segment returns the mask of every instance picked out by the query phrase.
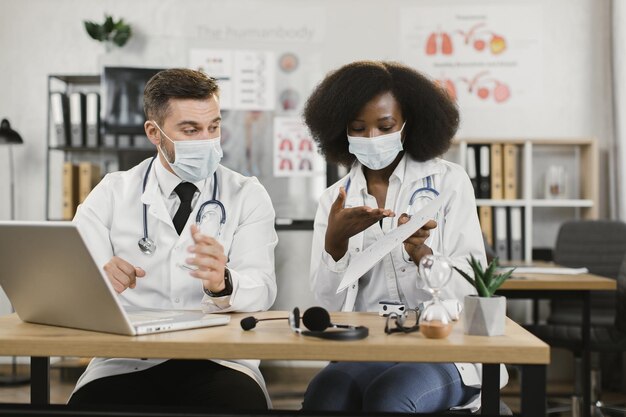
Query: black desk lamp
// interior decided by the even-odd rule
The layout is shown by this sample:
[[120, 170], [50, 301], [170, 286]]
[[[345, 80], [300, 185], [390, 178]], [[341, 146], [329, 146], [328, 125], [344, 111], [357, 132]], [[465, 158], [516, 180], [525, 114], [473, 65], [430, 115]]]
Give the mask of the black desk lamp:
[[12, 129], [8, 120], [4, 118], [0, 124], [0, 146], [8, 144], [9, 152], [10, 190], [10, 198], [11, 204], [10, 219], [15, 221], [14, 180], [14, 168], [13, 145], [20, 145], [24, 143], [19, 133]]
[[[19, 134], [11, 128], [9, 121], [4, 118], [0, 124], [0, 146], [8, 145], [9, 151], [10, 190], [10, 219], [15, 220], [14, 170], [13, 145], [18, 145], [23, 144], [23, 140]], [[11, 375], [4, 376], [0, 376], [0, 386], [15, 385], [23, 384], [29, 382], [29, 378], [25, 377], [19, 377], [17, 374], [17, 367], [16, 358], [12, 357], [12, 370]]]

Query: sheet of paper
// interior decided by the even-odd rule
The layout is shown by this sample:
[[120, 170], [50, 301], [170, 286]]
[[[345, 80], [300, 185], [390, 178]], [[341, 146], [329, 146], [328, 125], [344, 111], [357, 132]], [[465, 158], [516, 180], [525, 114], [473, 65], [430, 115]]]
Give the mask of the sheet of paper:
[[[567, 275], [571, 275], [584, 274], [589, 272], [587, 268], [577, 268], [555, 267], [518, 267], [514, 269], [514, 274], [544, 274]], [[510, 270], [510, 267], [504, 267], [503, 270]]]
[[430, 202], [419, 211], [413, 215], [409, 221], [393, 230], [357, 255], [351, 257], [349, 265], [336, 292], [339, 293], [356, 281], [367, 272], [387, 254], [396, 247], [404, 242], [410, 236], [430, 220], [435, 218], [437, 212], [440, 208], [447, 197], [442, 193]]

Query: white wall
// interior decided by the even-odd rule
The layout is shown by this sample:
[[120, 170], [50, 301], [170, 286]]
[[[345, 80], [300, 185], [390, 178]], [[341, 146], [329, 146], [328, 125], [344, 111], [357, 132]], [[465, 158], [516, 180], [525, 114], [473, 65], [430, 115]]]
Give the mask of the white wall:
[[[188, 49], [192, 47], [229, 47], [243, 49], [291, 49], [307, 56], [311, 84], [320, 78], [327, 70], [356, 59], [398, 59], [397, 31], [400, 8], [419, 5], [520, 4], [536, 4], [541, 6], [544, 37], [542, 66], [544, 99], [532, 106], [514, 111], [465, 112], [460, 136], [517, 137], [569, 137], [594, 136], [599, 139], [602, 152], [606, 149], [611, 129], [609, 70], [609, 0], [550, 0], [540, 1], [512, 0], [492, 1], [448, 0], [434, 1], [394, 0], [383, 2], [376, 0], [314, 1], [254, 0], [134, 0], [1, 0], [0, 10], [0, 117], [6, 117], [23, 136], [26, 145], [16, 149], [17, 175], [17, 219], [44, 219], [47, 76], [52, 73], [98, 73], [101, 63], [137, 66], [186, 66]], [[105, 12], [124, 19], [133, 25], [134, 36], [125, 48], [103, 59], [103, 47], [87, 36], [82, 25], [84, 19], [101, 21]], [[214, 28], [279, 26], [296, 27], [306, 26], [314, 31], [312, 41], [284, 40], [256, 40], [252, 37], [215, 39]], [[0, 195], [8, 196], [8, 175], [5, 150], [0, 149]], [[8, 198], [0, 198], [0, 219], [9, 219]], [[601, 185], [601, 213], [606, 216], [606, 185]], [[606, 184], [607, 164], [602, 164], [601, 184]], [[309, 287], [302, 275], [303, 284], [300, 288], [304, 291]], [[294, 262], [308, 264], [308, 259], [298, 258]], [[281, 295], [291, 300], [295, 293]], [[298, 252], [306, 258], [305, 249]]]

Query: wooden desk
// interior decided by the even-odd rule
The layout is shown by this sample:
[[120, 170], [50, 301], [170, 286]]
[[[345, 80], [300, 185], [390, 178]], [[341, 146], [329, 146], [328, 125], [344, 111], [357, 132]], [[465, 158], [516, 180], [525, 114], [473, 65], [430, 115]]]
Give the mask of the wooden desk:
[[526, 273], [516, 274], [514, 273], [513, 277], [502, 284], [501, 290], [557, 291], [581, 291], [616, 290], [617, 287], [616, 280], [591, 274], [566, 275], [546, 274], [530, 274]]
[[[243, 332], [238, 322], [246, 314], [233, 314], [231, 323], [226, 326], [132, 337], [25, 323], [14, 314], [0, 318], [0, 356], [23, 355], [31, 356], [31, 404], [45, 404], [49, 403], [49, 356], [79, 356], [199, 359], [207, 358], [224, 359], [314, 360], [362, 361], [443, 362], [483, 362], [483, 411], [493, 416], [498, 413], [499, 395], [499, 363], [519, 364], [522, 368], [522, 415], [537, 417], [545, 414], [546, 366], [549, 362], [549, 346], [507, 318], [505, 336], [493, 337], [468, 336], [463, 333], [462, 323], [457, 323], [449, 338], [440, 340], [425, 339], [420, 333], [385, 335], [384, 330], [385, 319], [373, 313], [332, 313], [332, 322], [368, 326], [370, 333], [369, 337], [359, 341], [333, 341], [301, 336], [289, 331], [287, 320], [260, 322], [255, 330]], [[287, 313], [274, 311], [255, 314], [256, 318], [287, 317]]]
[[583, 417], [589, 417], [591, 412], [591, 381], [590, 318], [591, 314], [590, 303], [591, 291], [597, 291], [602, 290], [615, 291], [617, 287], [616, 280], [592, 274], [557, 275], [553, 274], [514, 273], [512, 278], [505, 282], [497, 293], [510, 298], [524, 298], [534, 300], [533, 309], [533, 323], [538, 324], [538, 308], [536, 300], [546, 298], [550, 299], [564, 297], [582, 299], [583, 304], [582, 315], [582, 349], [583, 355], [582, 359], [584, 380], [583, 385]]

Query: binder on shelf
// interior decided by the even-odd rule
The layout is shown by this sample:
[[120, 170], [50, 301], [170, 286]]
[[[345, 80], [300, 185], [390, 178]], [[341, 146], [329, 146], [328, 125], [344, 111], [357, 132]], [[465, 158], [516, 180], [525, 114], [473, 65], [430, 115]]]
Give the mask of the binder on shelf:
[[502, 144], [498, 143], [492, 143], [491, 146], [491, 196], [492, 199], [503, 199], [504, 195], [503, 190], [503, 155], [502, 157], [503, 148]]
[[116, 138], [116, 146], [119, 148], [128, 148], [132, 147], [131, 135], [128, 135], [123, 134], [119, 135], [116, 135], [115, 140]]
[[111, 148], [115, 148], [117, 147], [116, 142], [116, 135], [110, 134], [105, 133], [102, 138], [102, 146], [104, 147]]
[[510, 260], [521, 260], [524, 258], [523, 243], [523, 226], [522, 207], [510, 207], [510, 249], [511, 253]]
[[152, 145], [148, 138], [147, 138], [145, 134], [141, 135], [133, 135], [133, 146], [134, 148], [145, 149], [152, 149]]
[[78, 188], [78, 204], [80, 204], [84, 201], [91, 191], [100, 180], [101, 174], [100, 165], [89, 162], [80, 162], [78, 166], [79, 171]]
[[86, 128], [86, 98], [85, 93], [75, 92], [70, 95], [69, 101], [70, 105], [71, 140], [71, 146], [76, 147], [81, 147], [85, 146]]
[[62, 208], [62, 218], [65, 220], [71, 220], [74, 216], [78, 200], [78, 166], [70, 162], [64, 162], [63, 167], [63, 176], [62, 183], [63, 189]]
[[485, 199], [491, 198], [491, 190], [490, 157], [490, 149], [489, 145], [481, 145], [478, 149], [478, 166], [479, 168], [478, 173], [479, 173], [478, 177], [479, 189], [478, 198]]
[[507, 216], [507, 211], [506, 207], [494, 207], [495, 229], [495, 252], [500, 261], [509, 261], [508, 246]]
[[96, 92], [91, 92], [86, 95], [86, 141], [85, 145], [88, 147], [99, 147], [101, 142], [100, 137], [100, 119], [101, 105], [100, 94]]
[[60, 92], [50, 93], [50, 115], [54, 131], [54, 133], [50, 135], [50, 141], [49, 146], [53, 147], [64, 146], [68, 146], [70, 142], [69, 105], [69, 98], [63, 93]]
[[516, 199], [517, 197], [518, 178], [517, 171], [517, 156], [518, 152], [517, 145], [511, 144], [505, 144], [503, 147], [503, 165], [504, 187], [504, 199]]
[[493, 223], [492, 211], [492, 207], [488, 206], [478, 206], [479, 214], [479, 220], [481, 228], [487, 242], [490, 247], [494, 248]]
[[474, 190], [474, 194], [477, 199], [478, 197], [478, 179], [476, 165], [476, 151], [473, 145], [467, 145], [467, 156], [466, 167], [467, 173], [470, 179]]

